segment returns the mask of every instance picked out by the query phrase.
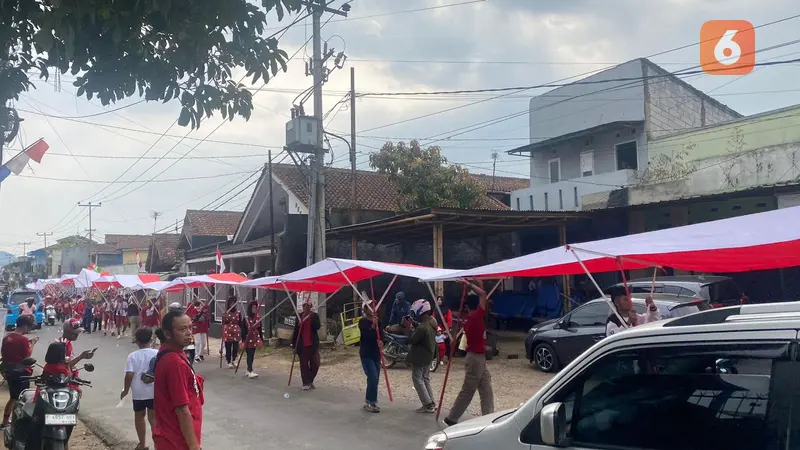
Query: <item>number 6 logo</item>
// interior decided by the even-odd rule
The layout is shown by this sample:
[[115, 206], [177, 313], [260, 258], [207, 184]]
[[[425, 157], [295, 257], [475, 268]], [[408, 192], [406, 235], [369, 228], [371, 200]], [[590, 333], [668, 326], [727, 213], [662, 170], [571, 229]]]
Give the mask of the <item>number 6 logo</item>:
[[727, 20], [723, 21], [708, 21], [703, 24], [700, 31], [700, 65], [705, 72], [711, 75], [744, 75], [752, 72], [755, 62], [755, 32], [753, 26], [750, 22], [742, 20]]

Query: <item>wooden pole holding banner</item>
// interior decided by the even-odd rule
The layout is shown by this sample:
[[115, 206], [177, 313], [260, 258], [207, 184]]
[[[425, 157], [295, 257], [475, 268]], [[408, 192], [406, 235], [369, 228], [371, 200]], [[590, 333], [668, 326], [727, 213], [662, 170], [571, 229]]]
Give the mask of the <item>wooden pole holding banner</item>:
[[[449, 377], [450, 370], [452, 365], [452, 360], [457, 344], [457, 338], [458, 334], [451, 339], [451, 348], [448, 357], [448, 362], [437, 408], [436, 415], [436, 420], [438, 421], [441, 411], [444, 395]], [[463, 309], [467, 291], [467, 286], [465, 283], [463, 286], [459, 309], [459, 321], [463, 321]]]

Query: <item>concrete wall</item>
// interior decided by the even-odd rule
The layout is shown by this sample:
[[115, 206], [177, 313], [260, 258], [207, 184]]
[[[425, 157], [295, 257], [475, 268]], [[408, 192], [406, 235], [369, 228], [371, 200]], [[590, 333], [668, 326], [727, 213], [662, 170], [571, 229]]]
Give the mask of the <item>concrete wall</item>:
[[642, 76], [642, 65], [640, 60], [633, 60], [581, 80], [584, 84], [573, 84], [558, 88], [547, 93], [533, 98], [530, 103], [530, 129], [531, 143], [541, 142], [550, 138], [565, 135], [616, 121], [645, 121], [644, 94], [642, 83], [626, 81], [617, 81], [601, 82], [607, 80], [637, 78]]
[[649, 151], [651, 158], [661, 155], [671, 156], [683, 149], [690, 150], [687, 160], [702, 160], [718, 156], [724, 156], [728, 157], [737, 152], [748, 152], [775, 145], [794, 143], [800, 141], [800, 106], [763, 113], [743, 119], [684, 133], [676, 134], [653, 140], [649, 144]]
[[583, 196], [599, 192], [607, 192], [615, 187], [626, 186], [637, 181], [636, 170], [619, 170], [589, 177], [584, 177], [532, 187], [528, 189], [512, 191], [512, 209], [518, 210], [557, 211], [577, 211], [583, 208]]
[[[788, 144], [776, 145], [736, 154], [730, 154], [692, 161], [692, 172], [684, 179], [653, 184], [632, 186], [626, 189], [627, 205], [641, 205], [656, 202], [745, 190], [753, 187], [795, 182], [800, 176], [800, 141]], [[595, 209], [623, 205], [611, 205], [611, 199], [618, 198], [617, 192], [600, 192], [586, 195], [582, 199], [584, 209]]]
[[646, 129], [648, 138], [652, 139], [674, 133], [681, 130], [690, 129], [721, 123], [739, 118], [738, 114], [717, 102], [706, 97], [694, 88], [667, 75], [666, 71], [652, 64], [643, 62], [643, 72], [646, 78], [645, 83], [645, 110], [647, 122]]
[[75, 274], [79, 273], [81, 269], [87, 267], [89, 263], [89, 246], [76, 246], [74, 247], [69, 247], [61, 249], [61, 273], [58, 275], [69, 274]]

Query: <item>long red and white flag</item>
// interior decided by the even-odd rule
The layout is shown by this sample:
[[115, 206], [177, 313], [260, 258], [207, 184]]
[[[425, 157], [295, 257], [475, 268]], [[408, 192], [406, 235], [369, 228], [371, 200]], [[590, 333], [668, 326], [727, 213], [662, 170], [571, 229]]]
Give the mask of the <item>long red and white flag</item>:
[[224, 273], [226, 269], [226, 268], [222, 255], [217, 247], [216, 252], [216, 264], [218, 271], [216, 272], [220, 273]]
[[139, 269], [141, 269], [143, 266], [140, 256], [140, 254], [138, 250], [135, 251], [136, 262]]

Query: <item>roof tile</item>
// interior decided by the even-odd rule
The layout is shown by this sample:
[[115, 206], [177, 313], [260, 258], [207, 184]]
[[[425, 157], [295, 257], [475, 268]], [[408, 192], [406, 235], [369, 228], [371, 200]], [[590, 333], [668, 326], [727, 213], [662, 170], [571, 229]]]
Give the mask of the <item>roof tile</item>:
[[242, 212], [230, 211], [187, 210], [186, 217], [191, 234], [203, 236], [227, 236], [235, 234], [243, 214]]
[[149, 247], [152, 237], [149, 235], [133, 235], [111, 234], [105, 234], [105, 244], [114, 245], [118, 250], [131, 249], [145, 249]]
[[[396, 188], [390, 183], [385, 175], [371, 171], [357, 170], [356, 175], [356, 200], [359, 208], [364, 210], [398, 212], [399, 196]], [[350, 169], [334, 168], [327, 167], [325, 171], [325, 195], [327, 206], [334, 209], [350, 209], [352, 175]], [[307, 177], [294, 165], [282, 164], [274, 164], [273, 173], [303, 204], [308, 205]], [[494, 177], [494, 187], [491, 187], [492, 176], [472, 175], [487, 188], [487, 192], [510, 192], [517, 189], [522, 189], [530, 187], [529, 179], [502, 177]], [[478, 201], [476, 209], [510, 209], [506, 206], [488, 196]]]

